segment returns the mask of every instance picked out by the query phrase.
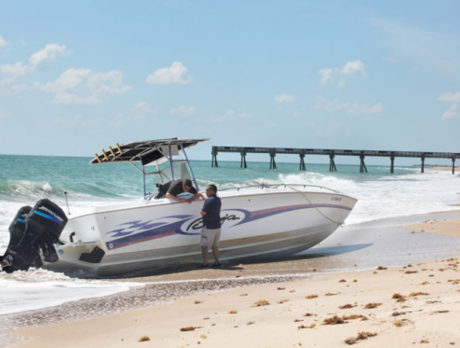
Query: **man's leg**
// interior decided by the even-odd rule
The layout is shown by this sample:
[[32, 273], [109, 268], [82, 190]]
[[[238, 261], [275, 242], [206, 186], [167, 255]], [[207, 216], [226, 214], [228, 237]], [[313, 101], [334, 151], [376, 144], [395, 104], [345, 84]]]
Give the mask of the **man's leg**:
[[219, 250], [218, 246], [213, 246], [212, 249], [213, 254], [214, 258], [214, 264], [216, 265], [220, 264], [219, 259]]
[[201, 246], [201, 249], [203, 261], [203, 265], [207, 265], [208, 263], [208, 247], [206, 246]]
[[209, 235], [208, 231], [204, 226], [201, 232], [201, 236], [200, 243], [202, 256], [203, 262], [202, 266], [207, 266], [208, 264], [208, 251]]

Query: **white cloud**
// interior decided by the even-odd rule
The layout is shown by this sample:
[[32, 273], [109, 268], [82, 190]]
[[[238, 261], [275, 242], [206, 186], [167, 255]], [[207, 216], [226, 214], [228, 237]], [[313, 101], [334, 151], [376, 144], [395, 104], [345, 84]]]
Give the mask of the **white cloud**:
[[343, 68], [342, 67], [341, 74], [344, 75], [350, 75], [365, 74], [365, 64], [358, 60], [355, 61], [347, 62]]
[[133, 87], [123, 85], [123, 73], [115, 70], [103, 73], [94, 72], [89, 69], [68, 69], [57, 78], [54, 82], [50, 82], [45, 84], [35, 83], [35, 87], [49, 93], [55, 93], [54, 103], [59, 104], [92, 104], [101, 103], [105, 97], [110, 96], [124, 94]]
[[445, 111], [442, 115], [442, 119], [449, 119], [453, 118], [460, 119], [460, 111], [458, 108], [458, 103], [460, 103], [460, 91], [455, 92], [457, 93], [445, 93], [441, 95], [438, 97], [438, 101], [444, 102], [448, 102], [452, 103], [449, 108], [449, 109]]
[[295, 96], [285, 93], [283, 93], [276, 96], [275, 96], [274, 100], [279, 103], [290, 103], [295, 101], [296, 100]]
[[369, 105], [357, 103], [345, 102], [337, 100], [332, 100], [332, 101], [322, 97], [317, 97], [316, 109], [323, 110], [328, 112], [332, 112], [343, 111], [350, 115], [373, 114], [382, 112], [384, 108], [381, 103], [377, 103], [373, 105]]
[[170, 109], [170, 113], [171, 115], [180, 116], [189, 116], [195, 113], [197, 109], [195, 106], [181, 106]]
[[44, 63], [48, 61], [54, 60], [57, 56], [61, 56], [71, 53], [67, 49], [65, 45], [51, 44], [47, 44], [43, 49], [31, 55], [29, 61], [32, 66], [37, 66]]
[[182, 62], [173, 62], [173, 64], [169, 67], [162, 68], [157, 70], [146, 78], [146, 82], [150, 84], [187, 84], [191, 82], [191, 76], [186, 74], [188, 69], [184, 66]]
[[0, 72], [3, 74], [8, 75], [12, 77], [18, 77], [26, 75], [26, 74], [32, 70], [33, 69], [29, 66], [21, 62], [18, 62], [14, 64], [9, 64], [1, 65], [0, 68]]
[[341, 68], [327, 68], [321, 69], [317, 72], [320, 76], [320, 81], [322, 85], [330, 84], [339, 87], [343, 87], [345, 84], [345, 80], [357, 76], [366, 77], [366, 68], [364, 62], [357, 60], [348, 62]]
[[0, 47], [4, 47], [8, 45], [8, 43], [0, 34]]
[[326, 85], [329, 81], [331, 81], [333, 77], [333, 73], [334, 73], [332, 69], [326, 68], [327, 69], [322, 69], [318, 72], [321, 77], [321, 83], [322, 85]]
[[29, 60], [29, 65], [22, 62], [17, 62], [13, 64], [5, 64], [0, 66], [0, 73], [8, 76], [2, 80], [2, 83], [7, 84], [13, 83], [17, 78], [24, 76], [36, 70], [38, 66], [51, 61], [55, 59], [59, 55], [64, 55], [69, 53], [66, 48], [67, 47], [55, 44], [47, 44], [45, 48], [32, 54]]
[[458, 104], [452, 104], [447, 111], [444, 112], [442, 116], [442, 119], [449, 119], [453, 118], [460, 119], [460, 111], [458, 108]]
[[460, 91], [459, 91], [454, 94], [455, 93], [447, 93], [443, 94], [438, 97], [438, 100], [442, 102], [446, 102], [459, 103], [460, 101]]

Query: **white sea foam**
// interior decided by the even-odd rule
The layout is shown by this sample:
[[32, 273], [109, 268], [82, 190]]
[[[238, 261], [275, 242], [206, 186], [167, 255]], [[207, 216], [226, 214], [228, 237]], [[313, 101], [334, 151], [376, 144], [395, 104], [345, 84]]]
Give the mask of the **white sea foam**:
[[128, 290], [133, 287], [144, 286], [140, 283], [120, 282], [97, 280], [76, 279], [68, 277], [61, 273], [57, 273], [41, 269], [32, 269], [28, 271], [19, 271], [9, 274], [2, 272], [0, 275], [0, 314], [11, 313], [54, 306], [67, 302], [87, 298], [105, 296]]
[[370, 179], [355, 180], [316, 173], [309, 173], [280, 175], [280, 182], [291, 184], [313, 184], [328, 187], [339, 191], [358, 199], [358, 202], [346, 222], [350, 224], [390, 217], [426, 213], [436, 211], [447, 211], [459, 208], [451, 205], [460, 203], [460, 178], [445, 171], [429, 171], [423, 174], [418, 173], [381, 177]]

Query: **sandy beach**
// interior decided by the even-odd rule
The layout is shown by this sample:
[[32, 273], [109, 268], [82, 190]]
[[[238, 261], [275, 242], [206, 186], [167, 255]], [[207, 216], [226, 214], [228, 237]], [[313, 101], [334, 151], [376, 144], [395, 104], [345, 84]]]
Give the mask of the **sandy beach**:
[[[165, 303], [146, 305], [142, 308], [83, 319], [24, 328], [14, 331], [14, 335], [23, 341], [9, 347], [82, 347], [93, 346], [116, 347], [260, 347], [328, 347], [345, 346], [357, 344], [361, 347], [418, 346], [443, 347], [460, 345], [460, 332], [457, 327], [460, 314], [460, 252], [455, 256], [436, 261], [392, 267], [382, 264], [367, 270], [316, 275], [312, 278], [273, 283], [244, 285], [239, 287], [217, 291], [203, 291], [183, 297], [174, 297]], [[445, 218], [425, 219], [422, 223], [405, 226], [408, 234], [433, 233], [460, 238], [460, 218]], [[189, 271], [189, 278], [215, 277], [219, 270]]]

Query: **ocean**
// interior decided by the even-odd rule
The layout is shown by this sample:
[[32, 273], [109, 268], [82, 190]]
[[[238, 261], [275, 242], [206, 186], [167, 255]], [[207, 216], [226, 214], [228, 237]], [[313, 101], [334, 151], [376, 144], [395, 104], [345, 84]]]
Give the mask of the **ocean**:
[[[388, 166], [368, 165], [368, 173], [360, 173], [358, 165], [337, 165], [338, 172], [330, 173], [328, 164], [307, 164], [307, 172], [298, 171], [298, 163], [277, 163], [278, 169], [270, 171], [268, 162], [248, 162], [248, 169], [240, 168], [239, 162], [219, 161], [219, 168], [211, 168], [211, 161], [191, 160], [192, 167], [202, 189], [209, 183], [214, 183], [221, 189], [260, 183], [308, 184], [328, 187], [357, 198], [358, 202], [346, 221], [346, 226], [391, 217], [457, 209], [460, 202], [460, 174], [452, 175], [451, 170], [428, 169], [422, 174], [419, 167], [403, 166], [395, 167], [395, 173], [391, 174]], [[8, 228], [18, 209], [25, 205], [32, 205], [41, 198], [51, 199], [72, 216], [92, 206], [104, 205], [111, 202], [142, 199], [142, 175], [129, 164], [89, 165], [90, 158], [0, 155], [0, 254], [4, 253], [9, 241]], [[0, 273], [0, 314], [11, 313], [47, 307], [79, 299], [109, 295], [143, 285], [137, 282], [96, 279], [80, 279], [45, 270], [31, 270], [9, 274]], [[65, 192], [69, 201], [67, 206]]]

